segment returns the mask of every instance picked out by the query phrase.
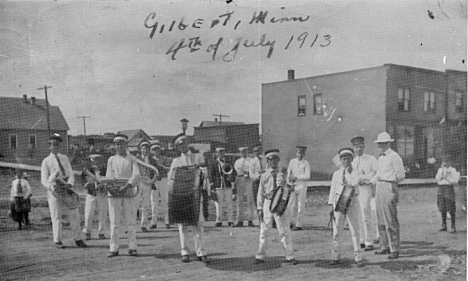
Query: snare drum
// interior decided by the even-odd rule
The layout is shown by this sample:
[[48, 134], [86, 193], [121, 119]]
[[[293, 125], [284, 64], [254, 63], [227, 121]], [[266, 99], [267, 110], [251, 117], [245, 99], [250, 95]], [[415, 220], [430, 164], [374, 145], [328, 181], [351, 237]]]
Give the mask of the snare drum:
[[168, 196], [169, 197], [168, 204], [169, 222], [170, 224], [181, 223], [185, 225], [197, 225], [200, 213], [200, 190], [202, 178], [201, 171], [199, 168], [189, 167], [179, 167], [174, 171], [173, 178], [173, 184], [169, 185]]
[[349, 207], [354, 196], [355, 191], [353, 187], [348, 185], [344, 185], [341, 193], [338, 200], [337, 201], [335, 206], [335, 210], [336, 212], [340, 212], [344, 214], [346, 214]]

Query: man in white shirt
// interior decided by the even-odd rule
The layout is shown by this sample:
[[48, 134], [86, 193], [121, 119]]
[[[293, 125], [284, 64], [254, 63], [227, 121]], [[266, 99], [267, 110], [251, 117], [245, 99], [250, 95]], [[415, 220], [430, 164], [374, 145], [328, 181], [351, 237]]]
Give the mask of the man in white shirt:
[[[137, 250], [136, 231], [135, 227], [136, 221], [136, 216], [135, 197], [131, 197], [115, 196], [108, 192], [110, 227], [110, 252], [108, 257], [111, 258], [119, 255], [119, 251], [120, 225], [123, 217], [127, 228], [128, 240], [128, 253], [132, 256], [137, 256]], [[109, 158], [107, 166], [106, 177], [123, 178], [128, 178], [128, 182], [118, 190], [124, 192], [128, 189], [134, 189], [139, 183], [140, 179], [139, 170], [136, 157], [127, 152], [127, 145], [128, 137], [123, 134], [116, 134], [114, 137], [114, 143], [116, 147], [117, 154]]]
[[357, 171], [360, 177], [359, 188], [359, 198], [361, 213], [359, 223], [360, 239], [361, 249], [364, 245], [364, 251], [370, 251], [374, 249], [373, 245], [376, 231], [375, 228], [377, 227], [372, 224], [372, 217], [371, 200], [375, 193], [370, 182], [371, 179], [373, 178], [377, 171], [378, 164], [377, 160], [374, 156], [364, 153], [365, 146], [364, 143], [364, 137], [357, 136], [351, 139], [351, 142], [354, 148], [355, 157], [352, 163], [353, 169]]
[[302, 230], [303, 226], [303, 212], [305, 207], [305, 203], [307, 192], [307, 181], [310, 180], [310, 166], [307, 160], [304, 159], [305, 154], [307, 147], [303, 146], [296, 146], [296, 158], [290, 160], [287, 172], [288, 175], [287, 182], [294, 187], [290, 199], [288, 207], [290, 213], [291, 221], [292, 225], [294, 222], [294, 208], [297, 203], [297, 216], [295, 222], [295, 226], [291, 230]]
[[372, 178], [371, 183], [376, 185], [375, 202], [376, 200], [377, 217], [381, 249], [374, 254], [389, 254], [388, 259], [395, 259], [399, 257], [400, 245], [400, 228], [397, 213], [397, 204], [399, 200], [398, 185], [405, 177], [405, 172], [402, 159], [398, 154], [390, 148], [390, 144], [393, 140], [388, 133], [384, 132], [379, 134], [377, 140], [373, 142], [378, 144], [380, 155], [378, 162], [378, 169], [376, 175]]
[[[359, 193], [358, 182], [360, 181], [358, 171], [352, 168], [353, 154], [353, 150], [350, 148], [344, 148], [339, 150], [338, 154], [340, 158], [341, 164], [340, 169], [334, 172], [331, 185], [328, 202], [330, 207], [330, 211], [333, 215], [334, 220], [333, 227], [333, 235], [332, 258], [331, 265], [337, 265], [340, 261], [342, 242], [343, 231], [346, 218], [348, 222], [353, 244], [355, 261], [358, 267], [363, 266], [360, 247], [359, 246], [359, 220], [360, 206], [358, 197]], [[341, 195], [345, 187], [354, 189], [354, 193], [350, 199], [351, 201], [347, 210], [345, 211], [341, 208], [336, 208]]]
[[252, 187], [252, 181], [249, 176], [249, 172], [250, 162], [252, 160], [248, 155], [248, 147], [240, 147], [239, 150], [242, 156], [234, 163], [234, 168], [237, 174], [235, 182], [235, 187], [237, 191], [237, 199], [236, 203], [237, 209], [237, 219], [235, 223], [235, 227], [243, 227], [244, 209], [243, 210], [244, 202], [244, 195], [245, 193], [247, 198], [248, 218], [248, 226], [254, 227], [253, 220], [254, 218], [255, 206]]
[[[210, 261], [207, 256], [206, 250], [204, 248], [204, 229], [203, 225], [204, 221], [203, 210], [203, 199], [200, 191], [198, 222], [194, 225], [189, 225], [182, 223], [178, 223], [179, 235], [181, 248], [182, 262], [189, 262], [190, 249], [189, 249], [187, 240], [188, 234], [188, 230], [192, 229], [196, 249], [197, 259], [205, 263], [209, 263]], [[178, 167], [200, 167], [205, 161], [203, 155], [199, 153], [192, 153], [189, 149], [189, 144], [187, 138], [184, 134], [179, 134], [174, 138], [173, 143], [177, 150], [181, 153], [180, 157], [174, 158], [172, 162], [168, 176], [169, 181], [168, 182], [169, 190], [173, 189], [175, 173]], [[173, 210], [170, 210], [171, 213]]]
[[79, 219], [80, 219], [78, 208], [72, 209], [67, 208], [62, 202], [55, 197], [54, 192], [57, 187], [57, 181], [62, 182], [65, 186], [67, 188], [71, 189], [75, 182], [74, 175], [68, 157], [60, 153], [59, 152], [60, 144], [63, 140], [58, 134], [54, 134], [50, 138], [49, 142], [50, 146], [49, 148], [51, 152], [42, 162], [41, 169], [41, 182], [48, 192], [48, 203], [51, 216], [53, 235], [53, 240], [57, 248], [64, 248], [62, 241], [62, 212], [64, 211], [68, 213], [68, 217], [76, 245], [81, 248], [88, 247], [81, 238], [80, 223]]
[[266, 167], [266, 163], [264, 163], [264, 159], [261, 158], [262, 151], [262, 147], [261, 146], [257, 146], [252, 149], [253, 155], [254, 153], [254, 158], [251, 160], [249, 168], [249, 175], [252, 181], [252, 187], [254, 199], [254, 202], [256, 205], [259, 186], [260, 178], [261, 176], [264, 172]]

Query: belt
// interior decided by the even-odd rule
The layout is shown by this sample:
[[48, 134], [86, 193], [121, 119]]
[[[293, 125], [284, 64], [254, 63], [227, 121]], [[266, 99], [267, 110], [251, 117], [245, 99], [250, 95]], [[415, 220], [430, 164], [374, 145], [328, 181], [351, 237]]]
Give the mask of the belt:
[[380, 182], [384, 182], [394, 184], [396, 184], [396, 182], [394, 181], [380, 180]]

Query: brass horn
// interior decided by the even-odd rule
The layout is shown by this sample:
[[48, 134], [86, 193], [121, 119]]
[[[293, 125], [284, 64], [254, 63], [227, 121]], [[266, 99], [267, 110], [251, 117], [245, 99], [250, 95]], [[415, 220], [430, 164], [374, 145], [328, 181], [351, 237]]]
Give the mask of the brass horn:
[[232, 165], [228, 163], [223, 163], [222, 165], [222, 169], [221, 169], [223, 174], [226, 175], [231, 175], [233, 173], [234, 169]]

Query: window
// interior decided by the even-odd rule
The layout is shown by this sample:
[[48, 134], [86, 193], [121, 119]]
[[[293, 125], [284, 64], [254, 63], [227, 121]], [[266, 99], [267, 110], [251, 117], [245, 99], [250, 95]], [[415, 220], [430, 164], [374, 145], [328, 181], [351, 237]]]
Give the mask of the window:
[[424, 95], [424, 111], [426, 112], [430, 112], [434, 113], [436, 108], [435, 107], [435, 93], [433, 92], [425, 92]]
[[31, 149], [35, 149], [36, 147], [36, 135], [29, 135], [29, 142], [28, 147]]
[[17, 149], [17, 135], [9, 135], [9, 139], [10, 149]]
[[461, 113], [465, 112], [464, 111], [464, 106], [463, 97], [462, 93], [456, 92], [455, 101], [455, 108], [456, 112]]
[[302, 95], [304, 96], [298, 96], [298, 116], [305, 116], [306, 114], [306, 96]]
[[409, 111], [410, 109], [410, 92], [408, 88], [399, 88], [398, 91], [398, 110], [401, 111]]
[[322, 94], [314, 94], [314, 115], [321, 115], [323, 114], [322, 107], [323, 109]]
[[398, 125], [397, 127], [396, 125], [397, 132], [396, 137], [397, 151], [400, 155], [401, 157], [405, 158], [410, 157], [414, 155], [414, 127], [412, 126], [404, 126]]

